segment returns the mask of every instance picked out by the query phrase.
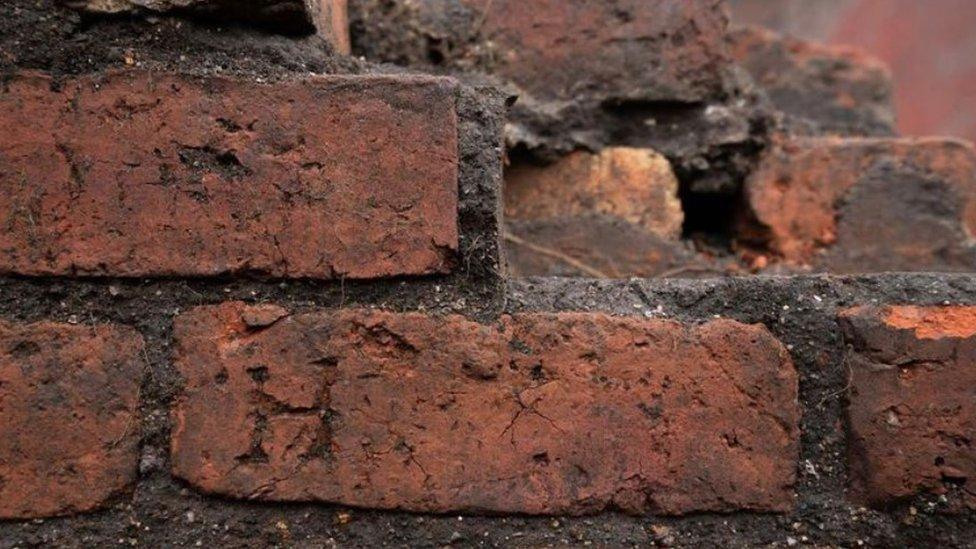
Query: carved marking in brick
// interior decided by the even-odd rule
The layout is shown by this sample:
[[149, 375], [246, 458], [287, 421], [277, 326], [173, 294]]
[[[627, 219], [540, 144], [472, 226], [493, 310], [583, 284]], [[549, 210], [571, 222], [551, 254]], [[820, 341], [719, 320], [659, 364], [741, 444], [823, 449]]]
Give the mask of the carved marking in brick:
[[10, 80], [0, 98], [0, 235], [0, 271], [34, 275], [101, 275], [116, 276], [256, 274], [280, 277], [362, 278], [447, 272], [457, 247], [457, 135], [453, 81], [426, 77], [311, 77], [265, 84], [219, 77], [200, 78], [135, 71], [69, 81], [53, 92], [49, 78], [25, 74]]
[[177, 366], [186, 380], [185, 392], [175, 405], [172, 450], [174, 472], [203, 491], [240, 498], [273, 501], [323, 501], [363, 507], [432, 512], [512, 512], [538, 514], [581, 514], [616, 508], [635, 513], [679, 514], [695, 511], [786, 510], [791, 507], [798, 433], [797, 379], [792, 363], [783, 346], [763, 327], [718, 320], [700, 326], [593, 314], [525, 314], [502, 318], [497, 325], [481, 325], [456, 316], [445, 317], [361, 311], [322, 312], [283, 317], [273, 323], [255, 327], [245, 319], [255, 314], [241, 303], [195, 309], [176, 319]]
[[114, 326], [75, 326], [52, 323], [22, 324], [0, 321], [0, 518], [13, 519], [63, 515], [93, 510], [125, 492], [136, 479], [139, 454], [138, 394], [143, 363], [141, 358], [142, 338], [131, 329]]
[[768, 152], [746, 186], [748, 204], [759, 228], [758, 238], [789, 263], [807, 265], [833, 272], [866, 272], [890, 270], [923, 271], [969, 271], [976, 267], [976, 250], [973, 239], [976, 222], [976, 153], [970, 144], [947, 139], [890, 139], [822, 138], [792, 140]]
[[841, 314], [846, 336], [853, 348], [847, 359], [853, 373], [848, 410], [852, 483], [858, 496], [872, 504], [882, 505], [926, 492], [958, 494], [965, 505], [976, 508], [976, 399], [976, 307], [925, 307], [896, 306], [854, 308]]

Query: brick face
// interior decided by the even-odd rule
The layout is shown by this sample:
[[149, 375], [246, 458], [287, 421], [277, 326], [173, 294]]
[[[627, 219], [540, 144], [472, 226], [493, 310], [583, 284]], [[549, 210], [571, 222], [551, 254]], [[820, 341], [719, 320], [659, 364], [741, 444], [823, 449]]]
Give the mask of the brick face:
[[976, 267], [976, 257], [970, 244], [976, 225], [976, 155], [971, 144], [949, 139], [811, 138], [788, 140], [767, 152], [745, 187], [747, 204], [755, 226], [743, 229], [743, 235], [758, 228], [758, 239], [788, 263], [839, 273], [894, 271], [970, 271]]
[[132, 71], [66, 81], [55, 91], [47, 77], [23, 74], [8, 81], [0, 100], [0, 220], [0, 271], [27, 275], [202, 276], [237, 273], [303, 278], [366, 278], [448, 272], [457, 244], [457, 131], [454, 86], [451, 80], [422, 77], [308, 77], [265, 84], [220, 77], [203, 78]]
[[438, 512], [508, 512], [538, 514], [583, 514], [615, 507], [633, 513], [681, 514], [696, 511], [784, 511], [791, 507], [798, 433], [797, 377], [787, 352], [764, 328], [722, 320], [700, 325], [610, 317], [599, 314], [522, 314], [504, 317], [494, 326], [457, 318], [354, 310], [290, 315], [276, 307], [227, 304], [196, 309], [176, 319], [177, 367], [186, 380], [185, 392], [175, 405], [172, 450], [174, 473], [205, 492], [266, 501], [319, 501], [375, 508]]
[[690, 2], [682, 0], [626, 0], [610, 3], [600, 0], [563, 1], [559, 0], [462, 0], [476, 10], [481, 32], [490, 42], [497, 60], [497, 73], [539, 98], [563, 98], [592, 94], [633, 99], [668, 99], [699, 100], [712, 95], [718, 87], [727, 51], [723, 41], [728, 19], [721, 1]]
[[976, 493], [970, 485], [976, 476], [976, 453], [972, 447], [976, 435], [976, 307], [894, 307], [861, 307], [847, 310], [840, 315], [847, 339], [851, 346], [847, 361], [852, 370], [848, 415], [852, 482], [857, 497], [873, 504], [882, 505], [927, 492], [942, 494], [960, 492], [964, 504], [976, 509]]
[[96, 509], [123, 492], [136, 480], [139, 451], [139, 386], [143, 365], [140, 353], [143, 345], [141, 337], [131, 329], [112, 326], [76, 326], [52, 323], [24, 324], [0, 321], [0, 487], [0, 519], [18, 519], [63, 515]]

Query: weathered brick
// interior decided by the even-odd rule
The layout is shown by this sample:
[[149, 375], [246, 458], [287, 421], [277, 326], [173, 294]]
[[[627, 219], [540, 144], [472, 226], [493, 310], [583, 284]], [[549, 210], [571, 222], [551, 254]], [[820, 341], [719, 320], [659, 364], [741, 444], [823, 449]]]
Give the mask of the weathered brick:
[[751, 218], [742, 233], [761, 243], [790, 264], [843, 273], [882, 271], [968, 271], [976, 267], [976, 254], [971, 243], [976, 225], [976, 154], [971, 144], [948, 139], [819, 138], [791, 140], [768, 151], [746, 184], [746, 200]]
[[266, 83], [223, 77], [195, 77], [136, 71], [73, 79], [57, 86], [44, 75], [21, 75], [9, 80], [0, 98], [0, 206], [0, 271], [32, 275], [98, 275], [121, 276], [256, 274], [281, 277], [362, 278], [448, 272], [458, 243], [458, 147], [454, 84], [452, 80], [424, 77], [311, 77]]
[[405, 4], [380, 0], [355, 0], [352, 5], [361, 35], [358, 45], [367, 58], [409, 64], [434, 64], [465, 68], [479, 67], [516, 84], [521, 90], [539, 100], [595, 96], [610, 99], [682, 100], [695, 101], [713, 97], [722, 86], [722, 70], [727, 64], [727, 45], [724, 40], [728, 22], [723, 0], [688, 1], [684, 0], [578, 0], [571, 2], [560, 0], [419, 0]]
[[583, 275], [612, 277], [653, 276], [672, 269], [678, 265], [689, 266], [696, 263], [695, 254], [677, 241], [681, 234], [684, 216], [678, 194], [678, 181], [667, 159], [650, 149], [611, 147], [595, 154], [579, 150], [548, 165], [525, 163], [512, 164], [505, 172], [505, 213], [509, 251], [507, 255], [512, 274], [524, 276], [562, 275]]
[[680, 236], [684, 217], [678, 194], [678, 181], [667, 159], [650, 149], [612, 147], [595, 154], [580, 151], [573, 153], [547, 166], [524, 164], [513, 165], [505, 172], [505, 218], [526, 221], [592, 214], [603, 214], [627, 221], [663, 238], [676, 238]]
[[847, 359], [851, 373], [848, 413], [852, 483], [858, 497], [872, 504], [882, 505], [927, 492], [943, 494], [953, 491], [959, 494], [964, 504], [976, 509], [976, 492], [972, 486], [976, 473], [976, 370], [976, 307], [935, 307], [892, 306], [888, 307], [859, 307], [842, 312], [841, 318], [850, 350]]
[[0, 321], [0, 498], [0, 518], [11, 519], [64, 515], [96, 509], [124, 492], [136, 480], [139, 451], [139, 428], [138, 405], [142, 360], [142, 338], [134, 330], [117, 326], [77, 326], [46, 322], [28, 324]]
[[347, 0], [249, 0], [245, 2], [234, 0], [60, 0], [71, 7], [97, 13], [117, 14], [124, 13], [159, 13], [194, 14], [223, 19], [248, 21], [267, 26], [282, 28], [289, 31], [301, 31], [315, 29], [341, 53], [349, 53], [350, 48], [347, 15]]
[[747, 509], [781, 511], [791, 508], [798, 434], [797, 378], [787, 351], [764, 327], [722, 320], [697, 325], [590, 314], [518, 314], [486, 326], [463, 318], [348, 310], [293, 315], [256, 328], [246, 323], [252, 309], [238, 302], [189, 311], [175, 320], [176, 364], [185, 379], [185, 391], [175, 404], [172, 454], [174, 473], [205, 492], [265, 501], [320, 501], [375, 508], [439, 512], [589, 513], [609, 508], [669, 514]]
[[846, 135], [893, 135], [895, 122], [891, 74], [883, 63], [856, 49], [836, 46], [827, 46], [783, 36], [759, 27], [745, 27], [730, 33], [733, 58], [745, 68], [768, 94], [774, 105], [785, 114], [791, 131], [805, 134], [826, 133]]
[[511, 276], [580, 276], [605, 278], [653, 277], [679, 274], [720, 272], [724, 269], [716, 262], [697, 252], [690, 242], [661, 237], [640, 226], [615, 217], [598, 213], [525, 221], [515, 220], [505, 222], [506, 257]]

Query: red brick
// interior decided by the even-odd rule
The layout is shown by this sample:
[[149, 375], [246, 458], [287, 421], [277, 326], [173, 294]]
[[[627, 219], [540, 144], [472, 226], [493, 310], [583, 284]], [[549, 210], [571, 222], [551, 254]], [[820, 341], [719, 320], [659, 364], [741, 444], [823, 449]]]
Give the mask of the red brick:
[[142, 369], [142, 338], [134, 330], [116, 326], [76, 326], [46, 322], [27, 324], [0, 321], [0, 489], [0, 519], [15, 519], [64, 515], [96, 509], [124, 493], [136, 481], [139, 452], [139, 388]]
[[462, 0], [476, 10], [481, 33], [490, 43], [496, 63], [495, 72], [538, 98], [567, 98], [595, 94], [618, 98], [702, 100], [713, 95], [720, 85], [720, 70], [725, 64], [728, 52], [723, 38], [729, 21], [722, 1], [650, 0], [625, 0], [609, 3], [604, 0], [585, 0], [570, 2], [559, 0]]
[[958, 493], [963, 504], [976, 509], [976, 495], [972, 483], [976, 477], [976, 374], [976, 307], [859, 307], [842, 312], [841, 318], [851, 350], [847, 362], [852, 370], [848, 413], [852, 483], [857, 497], [872, 504], [883, 505], [924, 493]]
[[310, 313], [284, 317], [270, 325], [251, 329], [244, 321], [251, 308], [239, 303], [194, 309], [175, 320], [176, 363], [187, 384], [173, 412], [172, 454], [174, 473], [205, 492], [262, 501], [316, 501], [375, 508], [431, 512], [500, 512], [542, 514], [582, 514], [608, 509], [669, 514], [747, 509], [781, 512], [791, 508], [798, 434], [797, 378], [789, 355], [765, 328], [722, 320], [696, 325], [582, 313], [507, 315], [491, 326], [458, 318], [355, 310]]
[[267, 83], [223, 77], [193, 77], [132, 71], [69, 80], [54, 92], [49, 77], [23, 74], [9, 81], [0, 97], [0, 220], [0, 271], [34, 275], [103, 275], [116, 276], [256, 274], [280, 277], [361, 278], [448, 272], [457, 244], [457, 139], [454, 85], [452, 80], [424, 77], [311, 77]]
[[742, 230], [789, 264], [843, 273], [882, 271], [972, 271], [976, 263], [970, 242], [976, 228], [976, 154], [971, 144], [949, 139], [824, 138], [791, 140], [768, 151], [746, 184], [747, 204], [753, 225]]
[[[561, 99], [699, 101], [714, 99], [722, 93], [729, 61], [725, 33], [729, 24], [723, 0], [572, 0], [413, 0], [404, 3], [385, 0], [356, 0], [350, 6], [358, 53], [373, 61], [466, 70], [475, 69], [498, 76], [519, 89], [523, 104]], [[574, 116], [564, 104], [553, 104], [542, 109], [547, 116]]]
[[679, 242], [684, 216], [678, 194], [679, 183], [667, 159], [649, 148], [609, 147], [595, 154], [582, 151], [573, 152], [551, 164], [516, 163], [505, 170], [505, 214], [508, 240], [507, 257], [511, 273], [518, 276], [592, 276], [609, 277], [654, 276], [672, 270], [677, 266], [693, 268], [704, 264], [690, 248]]
[[759, 27], [740, 28], [730, 34], [733, 58], [746, 69], [767, 93], [775, 106], [785, 113], [791, 131], [804, 134], [893, 135], [895, 122], [891, 74], [882, 62], [856, 49], [837, 46], [828, 46], [783, 36]]
[[678, 194], [678, 181], [667, 159], [650, 149], [622, 147], [609, 147], [596, 154], [580, 151], [572, 153], [550, 165], [538, 166], [524, 163], [509, 167], [505, 174], [505, 218], [525, 221], [591, 214], [605, 214], [634, 224], [653, 234], [669, 239], [680, 237], [684, 217]]

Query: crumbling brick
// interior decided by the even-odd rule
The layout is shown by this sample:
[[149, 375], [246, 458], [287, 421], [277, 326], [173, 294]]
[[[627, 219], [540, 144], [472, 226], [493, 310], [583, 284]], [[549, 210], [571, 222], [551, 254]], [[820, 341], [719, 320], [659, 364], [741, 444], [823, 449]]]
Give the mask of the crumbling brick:
[[489, 69], [535, 99], [544, 100], [592, 97], [621, 100], [668, 100], [699, 101], [713, 96], [722, 86], [721, 70], [727, 62], [727, 46], [723, 38], [729, 21], [722, 0], [695, 1], [673, 0], [626, 0], [610, 3], [600, 0], [566, 2], [559, 0], [462, 0], [455, 2], [428, 0], [400, 4], [373, 0], [353, 0], [352, 7], [360, 24], [359, 48], [368, 58], [405, 63]]
[[43, 322], [32, 324], [0, 321], [0, 519], [20, 519], [65, 515], [97, 509], [123, 494], [136, 480], [139, 455], [140, 425], [138, 406], [143, 344], [141, 336], [129, 328], [108, 325], [88, 326]]
[[891, 271], [971, 271], [976, 265], [972, 237], [976, 223], [976, 153], [969, 143], [947, 139], [817, 138], [790, 140], [768, 151], [745, 187], [749, 219], [742, 234], [763, 244], [789, 264], [840, 273]]
[[678, 181], [667, 159], [652, 150], [621, 147], [610, 147], [596, 154], [581, 151], [573, 153], [549, 165], [518, 163], [507, 168], [505, 178], [505, 214], [510, 252], [507, 257], [513, 274], [525, 276], [557, 275], [622, 276], [652, 276], [675, 268], [696, 263], [695, 255], [678, 241], [681, 235], [684, 217], [678, 194]]
[[786, 115], [790, 133], [814, 134], [869, 135], [885, 136], [894, 134], [895, 119], [891, 73], [883, 63], [854, 48], [822, 45], [780, 35], [759, 27], [745, 27], [730, 33], [733, 56], [768, 94], [774, 106]]
[[678, 182], [667, 159], [652, 150], [620, 147], [610, 147], [596, 154], [576, 152], [548, 166], [521, 164], [511, 166], [505, 173], [505, 208], [506, 220], [529, 220], [548, 219], [594, 213], [608, 215], [628, 222], [665, 239], [677, 239], [681, 233], [683, 214], [678, 196]]
[[635, 513], [681, 514], [696, 511], [784, 511], [791, 508], [798, 435], [797, 377], [787, 351], [765, 328], [725, 320], [698, 325], [580, 313], [506, 315], [495, 325], [483, 325], [463, 318], [351, 310], [293, 315], [263, 327], [247, 326], [248, 307], [239, 302], [194, 309], [175, 320], [176, 364], [187, 385], [173, 412], [172, 450], [174, 473], [205, 492], [262, 501], [318, 501], [373, 508], [436, 512], [497, 512], [543, 514], [581, 514], [616, 508]]
[[851, 369], [848, 413], [852, 483], [857, 497], [872, 504], [882, 506], [925, 493], [959, 495], [957, 501], [976, 509], [976, 493], [971, 485], [976, 476], [976, 369], [976, 307], [962, 306], [919, 307], [915, 306], [892, 306], [888, 307], [860, 307], [844, 311], [840, 316], [850, 348], [846, 361]]

